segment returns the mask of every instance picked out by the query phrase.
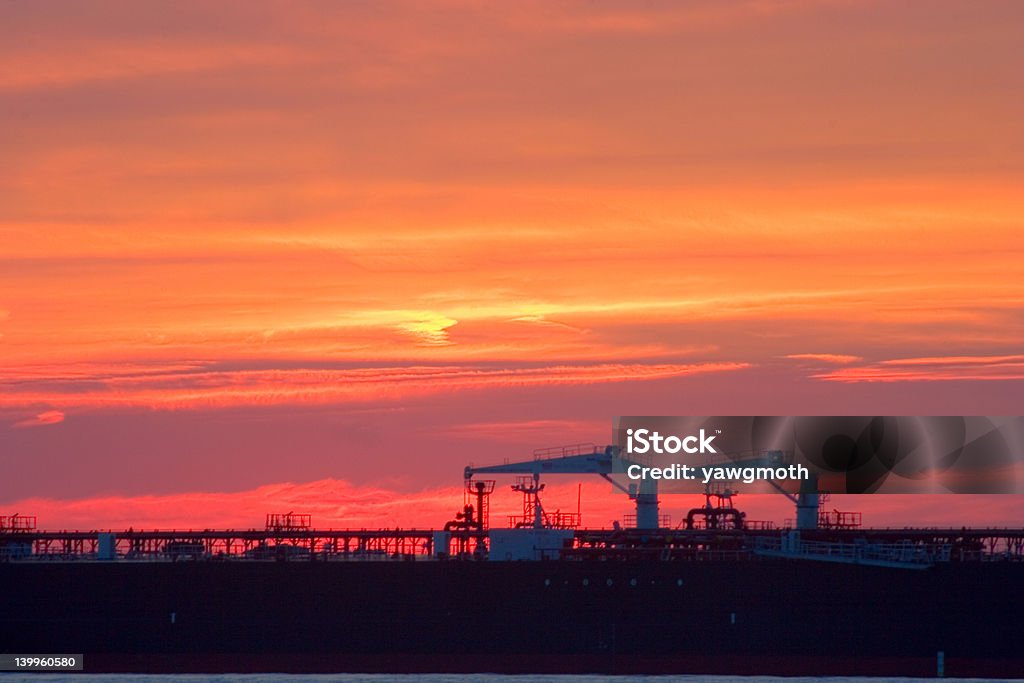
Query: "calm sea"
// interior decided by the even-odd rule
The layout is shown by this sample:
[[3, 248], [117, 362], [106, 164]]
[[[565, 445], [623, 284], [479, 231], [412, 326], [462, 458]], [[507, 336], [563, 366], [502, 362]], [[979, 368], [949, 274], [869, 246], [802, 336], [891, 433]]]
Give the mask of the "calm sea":
[[[461, 675], [434, 674], [428, 675], [362, 675], [358, 674], [312, 675], [259, 674], [251, 675], [135, 675], [77, 674], [72, 677], [67, 674], [0, 674], [3, 681], [24, 681], [32, 683], [53, 683], [78, 680], [83, 676], [91, 683], [275, 683], [279, 681], [298, 683], [386, 683], [392, 681], [403, 683], [635, 683], [694, 683], [698, 682], [721, 683], [905, 683], [933, 683], [938, 679], [896, 678], [818, 677], [667, 676], [503, 675], [483, 674]], [[946, 678], [945, 681], [991, 681], [994, 679], [962, 679]]]

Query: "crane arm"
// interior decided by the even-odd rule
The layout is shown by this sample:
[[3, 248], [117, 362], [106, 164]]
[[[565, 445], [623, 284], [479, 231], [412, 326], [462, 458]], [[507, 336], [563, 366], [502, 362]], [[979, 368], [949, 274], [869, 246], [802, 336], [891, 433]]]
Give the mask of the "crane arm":
[[617, 457], [617, 449], [610, 447], [602, 451], [596, 450], [592, 453], [549, 458], [536, 458], [532, 460], [481, 467], [467, 466], [464, 475], [467, 480], [475, 475], [494, 474], [530, 474], [539, 476], [541, 474], [599, 474], [604, 475], [625, 471], [625, 467], [632, 463]]

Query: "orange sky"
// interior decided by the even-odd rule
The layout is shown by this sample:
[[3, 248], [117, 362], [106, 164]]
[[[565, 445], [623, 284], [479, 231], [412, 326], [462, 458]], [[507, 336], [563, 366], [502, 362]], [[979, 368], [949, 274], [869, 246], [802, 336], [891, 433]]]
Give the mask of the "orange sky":
[[483, 3], [466, 1], [432, 3], [5, 3], [0, 12], [0, 455], [6, 462], [0, 507], [44, 508], [55, 525], [74, 518], [60, 501], [241, 492], [326, 481], [401, 498], [457, 484], [462, 465], [528, 455], [534, 448], [579, 440], [604, 441], [614, 414], [1019, 413], [1024, 395], [1024, 192], [1024, 6], [1016, 2], [877, 3], [873, 2]]

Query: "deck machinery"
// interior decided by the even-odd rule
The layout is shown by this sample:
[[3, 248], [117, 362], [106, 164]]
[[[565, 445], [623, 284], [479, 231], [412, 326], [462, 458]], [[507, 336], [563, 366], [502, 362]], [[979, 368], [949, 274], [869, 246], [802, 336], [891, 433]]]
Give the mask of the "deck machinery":
[[[481, 467], [467, 466], [463, 475], [468, 483], [476, 476], [486, 476], [503, 474], [528, 475], [533, 479], [532, 489], [535, 498], [533, 527], [540, 528], [547, 526], [539, 499], [541, 475], [568, 475], [597, 474], [636, 503], [635, 529], [650, 530], [664, 527], [659, 511], [658, 480], [644, 477], [638, 484], [623, 485], [614, 475], [624, 476], [631, 465], [650, 466], [650, 463], [627, 457], [619, 446], [611, 445], [602, 448], [590, 443], [536, 450], [533, 459]], [[820, 501], [817, 478], [813, 475], [802, 481], [798, 495], [788, 493], [773, 482], [768, 482], [796, 505], [796, 528], [803, 530], [817, 529], [818, 525]], [[768, 450], [740, 455], [722, 455], [717, 461], [740, 467], [776, 466], [791, 462], [792, 455], [783, 451]], [[520, 490], [528, 484], [519, 482]]]

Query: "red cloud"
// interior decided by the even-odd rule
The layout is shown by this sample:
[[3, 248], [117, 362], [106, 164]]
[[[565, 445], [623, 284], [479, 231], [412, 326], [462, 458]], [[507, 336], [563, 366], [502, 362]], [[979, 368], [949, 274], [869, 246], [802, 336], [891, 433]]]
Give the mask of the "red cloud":
[[64, 413], [58, 410], [51, 410], [40, 413], [32, 418], [17, 421], [12, 425], [16, 428], [23, 428], [50, 425], [59, 423], [63, 421], [65, 417]]
[[790, 354], [783, 357], [794, 360], [817, 361], [826, 363], [847, 364], [858, 362], [863, 360], [860, 356], [840, 354], [818, 353], [805, 353], [801, 354]]
[[[463, 506], [462, 486], [441, 487], [414, 492], [401, 492], [373, 485], [359, 486], [343, 480], [327, 479], [298, 484], [288, 482], [272, 484], [241, 492], [198, 492], [137, 496], [122, 495], [69, 500], [35, 498], [13, 501], [6, 506], [38, 517], [40, 527], [48, 529], [147, 528], [260, 528], [269, 512], [310, 513], [314, 527], [323, 528], [440, 528]], [[577, 496], [581, 491], [584, 518], [589, 526], [608, 526], [631, 507], [626, 495], [609, 492], [609, 485], [596, 481], [586, 483], [580, 490], [577, 483], [553, 482], [546, 488], [545, 503], [550, 510], [576, 511]], [[491, 504], [491, 526], [506, 527], [508, 515], [521, 514], [521, 498], [510, 490], [511, 478], [500, 480]]]
[[[267, 512], [308, 513], [315, 528], [441, 528], [463, 504], [462, 486], [441, 487], [412, 492], [403, 492], [373, 485], [359, 486], [343, 480], [326, 479], [303, 483], [282, 482], [240, 492], [193, 492], [140, 496], [109, 496], [70, 500], [31, 498], [5, 503], [5, 508], [37, 516], [41, 529], [153, 529], [262, 528]], [[1018, 523], [1024, 504], [1024, 496], [938, 495], [836, 495], [828, 507], [864, 511], [867, 526], [904, 526], [910, 524], [938, 526], [1004, 526]], [[607, 527], [633, 509], [629, 499], [602, 481], [550, 477], [543, 495], [544, 509], [576, 512], [578, 496], [585, 527]], [[770, 520], [779, 525], [794, 516], [793, 506], [781, 495], [740, 495], [735, 502], [750, 520]], [[521, 497], [510, 490], [511, 477], [499, 478], [491, 501], [490, 526], [496, 528], [507, 527], [509, 516], [521, 514]], [[702, 495], [666, 494], [661, 497], [662, 511], [670, 516], [674, 526], [680, 524], [689, 509], [703, 505]]]
[[955, 380], [1024, 380], [1024, 355], [1005, 355], [1000, 356], [958, 356], [909, 358], [888, 360], [873, 364], [839, 369], [814, 375], [812, 377], [828, 381], [849, 383], [866, 382], [946, 381]]
[[86, 373], [77, 369], [45, 368], [31, 378], [22, 372], [18, 385], [39, 388], [7, 393], [0, 397], [0, 406], [15, 407], [40, 404], [67, 407], [143, 407], [165, 409], [294, 403], [318, 404], [396, 399], [442, 391], [497, 387], [602, 383], [661, 379], [706, 373], [733, 371], [750, 367], [746, 363], [709, 362], [692, 364], [604, 364], [534, 367], [452, 366], [418, 366], [338, 369], [334, 368], [256, 369], [227, 370], [208, 368], [117, 374], [117, 368], [94, 367]]

